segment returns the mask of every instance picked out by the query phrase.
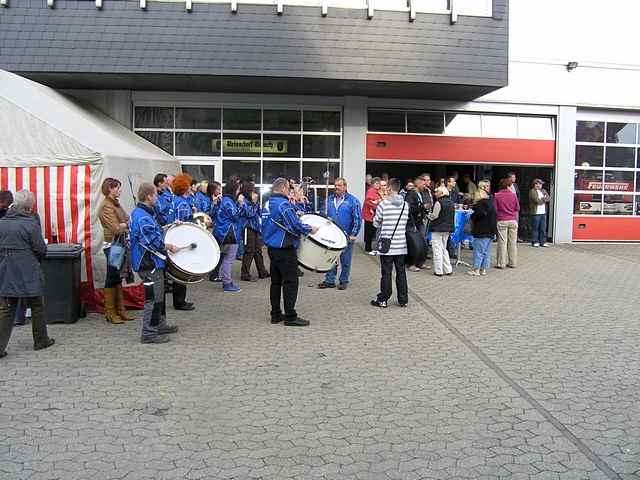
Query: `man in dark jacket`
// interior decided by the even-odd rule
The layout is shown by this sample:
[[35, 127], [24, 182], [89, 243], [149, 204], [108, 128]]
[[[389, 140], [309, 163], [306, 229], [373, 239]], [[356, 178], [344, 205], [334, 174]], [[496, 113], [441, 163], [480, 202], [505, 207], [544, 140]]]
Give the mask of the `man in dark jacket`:
[[25, 189], [16, 193], [14, 203], [0, 223], [0, 357], [7, 355], [5, 350], [11, 335], [18, 302], [22, 300], [31, 309], [34, 344], [34, 350], [44, 349], [54, 344], [54, 340], [48, 337], [47, 328], [43, 310], [44, 278], [40, 263], [45, 256], [47, 248], [42, 235], [39, 223], [31, 212], [34, 202], [34, 195]]
[[[431, 196], [426, 191], [428, 187], [424, 178], [422, 176], [414, 179], [414, 189], [407, 193], [405, 200], [409, 207], [409, 221], [408, 226], [417, 230], [425, 240], [424, 248], [426, 249], [426, 228], [425, 219], [426, 215], [432, 206]], [[419, 271], [423, 267], [423, 263], [409, 266], [409, 271]], [[418, 257], [426, 258], [426, 250], [423, 255], [419, 255]]]
[[9, 208], [13, 202], [13, 194], [9, 191], [2, 190], [0, 193], [0, 219], [5, 216]]

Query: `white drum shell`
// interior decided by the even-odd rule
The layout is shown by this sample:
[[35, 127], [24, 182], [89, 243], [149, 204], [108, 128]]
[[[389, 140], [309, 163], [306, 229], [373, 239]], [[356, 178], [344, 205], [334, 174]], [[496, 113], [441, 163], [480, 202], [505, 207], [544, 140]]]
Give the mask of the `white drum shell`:
[[208, 231], [190, 222], [173, 226], [166, 232], [165, 242], [181, 247], [194, 243], [198, 244], [195, 249], [185, 249], [175, 253], [167, 253], [167, 273], [176, 281], [186, 284], [199, 282], [216, 267], [220, 258], [220, 249], [216, 240]]
[[299, 246], [297, 252], [298, 263], [303, 267], [309, 270], [322, 273], [329, 272], [337, 263], [341, 254], [348, 244], [348, 239], [342, 230], [331, 220], [318, 214], [306, 214], [300, 217], [301, 222], [311, 226], [318, 226], [320, 231], [307, 237], [301, 237]]

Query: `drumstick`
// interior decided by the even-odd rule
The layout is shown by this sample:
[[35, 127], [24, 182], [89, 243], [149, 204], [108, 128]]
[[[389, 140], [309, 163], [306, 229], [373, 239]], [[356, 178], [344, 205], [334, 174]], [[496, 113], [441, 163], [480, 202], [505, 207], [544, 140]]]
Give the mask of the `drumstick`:
[[197, 243], [194, 242], [187, 245], [186, 246], [178, 247], [178, 250], [174, 253], [178, 253], [178, 252], [186, 249], [190, 249], [192, 250], [196, 248], [197, 248]]

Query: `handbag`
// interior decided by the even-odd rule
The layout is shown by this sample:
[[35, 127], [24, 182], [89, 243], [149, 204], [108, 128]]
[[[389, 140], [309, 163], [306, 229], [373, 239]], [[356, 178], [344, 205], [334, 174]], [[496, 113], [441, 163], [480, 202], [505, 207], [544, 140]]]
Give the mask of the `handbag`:
[[390, 249], [392, 240], [395, 235], [399, 222], [402, 217], [406, 204], [406, 202], [403, 202], [403, 206], [395, 226], [391, 238], [381, 237], [379, 238], [377, 244], [377, 251], [382, 254], [388, 253]]
[[126, 247], [121, 237], [115, 237], [109, 248], [108, 260], [108, 265], [113, 268], [119, 271], [122, 267], [126, 256]]

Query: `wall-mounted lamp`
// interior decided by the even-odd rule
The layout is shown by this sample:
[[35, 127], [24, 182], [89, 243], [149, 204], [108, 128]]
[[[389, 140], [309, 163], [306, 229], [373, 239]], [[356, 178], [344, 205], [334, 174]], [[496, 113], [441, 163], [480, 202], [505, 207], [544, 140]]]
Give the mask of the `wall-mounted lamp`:
[[282, 15], [284, 10], [284, 1], [282, 0], [278, 0], [277, 3], [277, 15]]
[[373, 0], [368, 0], [367, 5], [367, 19], [371, 20], [373, 18], [374, 14], [374, 9]]
[[50, 8], [54, 8], [54, 0], [47, 0], [47, 7]]
[[145, 8], [146, 10], [147, 6], [146, 0], [140, 0], [139, 7], [139, 8], [144, 10]]
[[328, 15], [328, 5], [326, 0], [323, 0], [321, 6], [321, 14], [324, 18], [325, 17]]
[[231, 3], [231, 9], [232, 13], [237, 13], [238, 8], [237, 1], [238, 0], [232, 0]]
[[95, 5], [97, 9], [102, 9], [103, 5], [103, 1], [101, 0], [95, 0]]
[[191, 12], [192, 10], [192, 0], [186, 0], [185, 3], [185, 5], [186, 11]]
[[8, 7], [8, 0], [0, 0], [0, 6], [4, 7]]
[[570, 72], [574, 70], [578, 67], [578, 62], [574, 61], [573, 61], [566, 63], [566, 68], [568, 72]]

